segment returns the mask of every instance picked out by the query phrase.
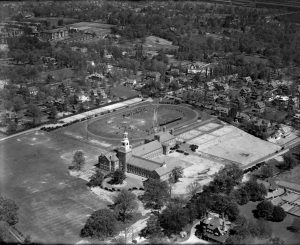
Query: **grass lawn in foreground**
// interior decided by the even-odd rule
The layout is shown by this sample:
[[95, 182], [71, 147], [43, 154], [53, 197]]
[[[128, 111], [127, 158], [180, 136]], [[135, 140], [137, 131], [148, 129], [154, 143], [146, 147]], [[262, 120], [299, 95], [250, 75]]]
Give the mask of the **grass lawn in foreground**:
[[[284, 221], [280, 222], [274, 222], [268, 221], [269, 225], [271, 226], [272, 232], [272, 237], [278, 237], [283, 240], [286, 244], [299, 244], [300, 238], [300, 232], [294, 233], [286, 229], [295, 222], [299, 222], [300, 218], [289, 214], [288, 213]], [[240, 215], [244, 216], [248, 220], [255, 220], [255, 217], [253, 216], [252, 209], [253, 211], [258, 203], [259, 202], [249, 202], [248, 204], [241, 206], [239, 206], [240, 214]], [[245, 242], [245, 244], [262, 244], [266, 243], [266, 239], [250, 238], [243, 242]]]
[[88, 189], [84, 180], [71, 176], [68, 171], [68, 166], [71, 163], [73, 155], [76, 150], [83, 150], [86, 156], [86, 162], [90, 165], [94, 164], [101, 149], [87, 144], [72, 138], [53, 132], [49, 133], [38, 131], [0, 142], [0, 193], [5, 196], [14, 200], [19, 207], [19, 222], [16, 227], [24, 234], [31, 235], [34, 242], [41, 243], [66, 243], [73, 244], [80, 240], [79, 233], [89, 215], [95, 210], [106, 207], [106, 203], [94, 194]]

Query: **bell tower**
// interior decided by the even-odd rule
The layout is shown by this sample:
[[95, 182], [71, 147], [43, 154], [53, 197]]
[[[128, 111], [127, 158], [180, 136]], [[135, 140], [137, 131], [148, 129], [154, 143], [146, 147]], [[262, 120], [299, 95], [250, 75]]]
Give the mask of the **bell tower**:
[[122, 170], [125, 172], [127, 172], [127, 164], [128, 160], [132, 155], [132, 146], [130, 144], [128, 137], [128, 133], [126, 132], [123, 133], [123, 138], [121, 142], [121, 146], [119, 148], [118, 152], [118, 156], [120, 163], [121, 167], [122, 165]]

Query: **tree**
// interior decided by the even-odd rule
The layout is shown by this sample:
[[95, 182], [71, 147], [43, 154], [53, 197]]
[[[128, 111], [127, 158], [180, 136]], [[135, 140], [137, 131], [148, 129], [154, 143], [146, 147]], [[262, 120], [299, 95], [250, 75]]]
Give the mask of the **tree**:
[[126, 179], [126, 175], [125, 172], [120, 169], [117, 169], [117, 170], [113, 172], [112, 180], [111, 178], [110, 184], [122, 184], [125, 179]]
[[17, 124], [14, 120], [10, 120], [8, 123], [7, 132], [10, 134], [12, 134], [16, 132], [18, 124], [17, 126]]
[[88, 186], [93, 187], [102, 187], [102, 183], [104, 179], [104, 176], [102, 172], [98, 169], [97, 169], [94, 175], [92, 175], [88, 183]]
[[186, 187], [186, 191], [188, 195], [190, 198], [194, 196], [196, 194], [201, 191], [202, 188], [200, 183], [197, 181], [195, 181], [191, 183]]
[[22, 97], [18, 96], [14, 98], [13, 101], [13, 107], [15, 112], [19, 112], [21, 110], [25, 103]]
[[227, 215], [229, 220], [231, 221], [235, 221], [239, 214], [239, 210], [237, 205], [236, 202], [229, 197], [222, 194], [215, 194], [211, 196], [212, 200], [212, 202], [209, 208], [214, 211], [220, 214], [224, 213], [224, 215]]
[[181, 179], [183, 176], [183, 168], [179, 166], [174, 168], [173, 169], [170, 174], [170, 179], [172, 183], [177, 183], [180, 177]]
[[94, 212], [87, 220], [85, 225], [81, 231], [80, 236], [83, 237], [88, 237], [102, 239], [106, 239], [104, 238], [115, 236], [119, 230], [119, 226], [116, 217], [115, 213], [108, 209], [102, 209]]
[[267, 244], [278, 245], [284, 245], [285, 243], [283, 240], [278, 237], [273, 237], [269, 239], [269, 243]]
[[114, 200], [114, 208], [117, 214], [117, 219], [124, 223], [131, 219], [132, 219], [133, 215], [138, 207], [138, 204], [136, 200], [136, 195], [128, 191], [123, 189]]
[[211, 181], [209, 185], [204, 188], [204, 189], [214, 193], [220, 192], [223, 193], [230, 193], [233, 188], [237, 185], [240, 184], [243, 176], [243, 170], [236, 164], [230, 164], [228, 165], [227, 165], [218, 172], [215, 177], [213, 181]]
[[261, 201], [257, 206], [255, 212], [255, 216], [258, 218], [263, 218], [267, 220], [273, 219], [272, 218], [274, 207], [274, 205], [269, 201]]
[[50, 119], [53, 121], [56, 119], [57, 115], [57, 109], [53, 104], [50, 109], [49, 118]]
[[272, 221], [279, 222], [283, 221], [285, 219], [286, 215], [286, 214], [282, 207], [278, 206], [274, 206], [273, 212], [272, 215]]
[[288, 155], [284, 155], [284, 162], [282, 164], [278, 165], [279, 168], [285, 170], [289, 170], [293, 168], [297, 165], [297, 163], [293, 156], [289, 154]]
[[34, 126], [35, 125], [40, 122], [41, 116], [41, 112], [38, 106], [31, 103], [28, 106], [28, 114], [32, 117], [33, 121]]
[[3, 244], [9, 243], [10, 240], [11, 242], [11, 235], [9, 231], [9, 226], [6, 222], [0, 221], [0, 243], [4, 243]]
[[246, 182], [244, 186], [243, 187], [248, 194], [251, 201], [258, 201], [263, 200], [266, 195], [267, 195], [267, 191], [266, 187], [262, 184], [258, 184], [255, 180], [251, 180], [247, 182]]
[[19, 209], [15, 202], [13, 200], [7, 199], [1, 196], [0, 197], [0, 221], [4, 221], [5, 222], [9, 225], [12, 226], [18, 223], [18, 209]]
[[234, 245], [235, 244], [241, 244], [240, 242], [250, 235], [250, 233], [248, 227], [248, 223], [245, 217], [241, 216], [239, 216], [236, 221], [235, 224], [235, 225], [230, 231], [230, 238], [232, 239], [228, 239], [226, 243], [231, 245], [230, 241], [232, 241]]
[[188, 222], [188, 218], [185, 209], [181, 207], [181, 205], [170, 203], [162, 212], [160, 216], [159, 215], [159, 220], [160, 224], [163, 229], [163, 230], [166, 235], [177, 234], [181, 232], [183, 228]]
[[190, 148], [193, 152], [197, 151], [195, 150], [199, 148], [198, 145], [192, 144], [191, 143]]
[[144, 182], [144, 187], [145, 191], [143, 197], [142, 195], [142, 200], [146, 203], [145, 206], [149, 208], [160, 209], [170, 197], [169, 188], [169, 186], [167, 182], [151, 178]]
[[146, 227], [143, 229], [141, 231], [140, 235], [148, 239], [151, 239], [155, 237], [162, 237], [163, 235], [161, 230], [162, 230], [161, 226], [160, 225], [159, 220], [157, 215], [152, 214], [147, 221]]
[[63, 19], [59, 19], [57, 24], [59, 25], [57, 26], [61, 26], [64, 25], [64, 20]]
[[266, 165], [262, 166], [259, 172], [259, 177], [263, 179], [271, 177], [274, 175], [275, 169], [274, 165], [270, 164], [264, 164]]
[[81, 170], [83, 166], [85, 163], [85, 157], [83, 152], [79, 150], [77, 151], [76, 151], [73, 157], [73, 162], [72, 160], [73, 168], [76, 170]]
[[239, 188], [235, 190], [234, 189], [232, 193], [231, 193], [233, 197], [237, 202], [239, 205], [243, 205], [248, 203], [249, 199], [249, 195], [247, 191], [246, 192], [245, 188]]

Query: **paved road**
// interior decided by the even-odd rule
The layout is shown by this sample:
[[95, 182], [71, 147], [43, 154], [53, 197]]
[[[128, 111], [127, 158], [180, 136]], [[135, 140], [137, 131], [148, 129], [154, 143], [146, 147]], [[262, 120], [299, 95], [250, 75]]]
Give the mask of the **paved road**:
[[195, 234], [196, 230], [196, 226], [199, 224], [200, 220], [196, 220], [195, 223], [191, 229], [190, 236], [187, 240], [181, 243], [182, 244], [209, 244], [209, 242], [202, 239], [199, 239]]

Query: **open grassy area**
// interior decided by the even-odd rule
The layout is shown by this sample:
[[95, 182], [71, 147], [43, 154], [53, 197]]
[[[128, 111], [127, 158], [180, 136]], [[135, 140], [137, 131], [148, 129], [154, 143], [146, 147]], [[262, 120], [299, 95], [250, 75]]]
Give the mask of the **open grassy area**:
[[[289, 214], [288, 213], [284, 221], [280, 222], [272, 222], [268, 221], [269, 224], [272, 230], [272, 237], [278, 237], [283, 240], [286, 244], [298, 244], [299, 242], [300, 237], [300, 233], [296, 232], [294, 233], [286, 229], [287, 227], [291, 225], [295, 222], [299, 222], [300, 218]], [[258, 202], [249, 202], [248, 204], [241, 206], [239, 206], [240, 214], [245, 217], [246, 217], [247, 220], [255, 220], [252, 211], [253, 210], [255, 209]], [[264, 244], [268, 241], [264, 240], [256, 238], [250, 238], [243, 242], [245, 242], [245, 244]]]
[[79, 233], [87, 218], [94, 210], [105, 207], [107, 203], [98, 197], [89, 190], [86, 185], [86, 181], [70, 176], [68, 169], [75, 151], [81, 149], [85, 153], [87, 165], [92, 165], [96, 162], [99, 152], [102, 150], [67, 136], [58, 134], [54, 132], [48, 133], [38, 131], [0, 142], [0, 180], [1, 194], [16, 201], [19, 208], [19, 222], [17, 226], [25, 235], [30, 234], [34, 242], [55, 243], [68, 243], [73, 244], [80, 240]]
[[[119, 113], [100, 118], [99, 120], [94, 121], [88, 125], [88, 131], [94, 135], [112, 139], [121, 139], [123, 133], [126, 129], [129, 133], [129, 137], [132, 139], [139, 139], [147, 137], [153, 133], [153, 128], [154, 106], [150, 105], [142, 106]], [[158, 105], [157, 116], [157, 121], [159, 125], [166, 124], [167, 128], [173, 127], [192, 119], [198, 115], [192, 110], [184, 107], [169, 105]]]

